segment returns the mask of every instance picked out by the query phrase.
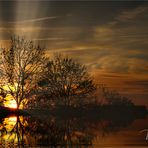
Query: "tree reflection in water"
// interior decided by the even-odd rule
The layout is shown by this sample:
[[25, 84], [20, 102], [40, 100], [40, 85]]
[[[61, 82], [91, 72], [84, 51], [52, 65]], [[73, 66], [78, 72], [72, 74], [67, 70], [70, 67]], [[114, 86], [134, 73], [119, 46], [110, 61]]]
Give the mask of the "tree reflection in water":
[[26, 143], [27, 139], [26, 135], [25, 134], [26, 129], [27, 125], [27, 122], [22, 116], [18, 117], [20, 116], [10, 116], [12, 117], [7, 117], [1, 120], [0, 127], [0, 133], [1, 141], [0, 143], [6, 147], [9, 145], [13, 145], [11, 146], [18, 144], [16, 145], [22, 146]]
[[93, 146], [92, 141], [97, 137], [103, 136], [107, 136], [109, 134], [117, 132], [130, 125], [135, 119], [133, 118], [129, 118], [121, 120], [122, 119], [108, 119], [110, 120], [104, 119], [88, 119], [76, 118], [59, 120], [55, 118], [48, 117], [47, 120], [40, 119], [36, 119], [31, 117], [24, 117], [14, 116], [12, 117], [8, 117], [0, 120], [0, 139], [1, 137], [0, 145], [7, 147], [7, 145], [13, 145], [11, 146], [17, 145], [18, 147], [29, 146], [35, 146], [62, 147], [89, 147]]

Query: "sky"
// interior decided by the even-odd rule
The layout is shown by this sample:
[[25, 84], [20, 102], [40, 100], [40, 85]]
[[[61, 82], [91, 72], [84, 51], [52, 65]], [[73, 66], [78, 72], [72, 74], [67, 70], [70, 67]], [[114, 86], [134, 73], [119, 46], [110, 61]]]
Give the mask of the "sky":
[[114, 89], [118, 91], [123, 95], [130, 97], [136, 104], [143, 104], [148, 106], [148, 28], [148, 2], [144, 1], [83, 1], [66, 1], [30, 0], [5, 0], [0, 0], [0, 46], [7, 46], [12, 35], [24, 36], [46, 47], [47, 51], [47, 56], [54, 52], [61, 52], [66, 55], [72, 57], [81, 63], [86, 65], [89, 71], [94, 78], [97, 84], [102, 83], [111, 89]]

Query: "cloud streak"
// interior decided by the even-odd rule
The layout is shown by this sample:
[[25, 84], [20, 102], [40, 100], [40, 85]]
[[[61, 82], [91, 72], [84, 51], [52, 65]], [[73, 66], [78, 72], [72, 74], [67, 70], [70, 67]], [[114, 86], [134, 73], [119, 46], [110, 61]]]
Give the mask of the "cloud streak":
[[121, 21], [125, 22], [123, 21], [129, 21], [134, 19], [138, 17], [144, 13], [148, 11], [148, 7], [144, 5], [145, 6], [140, 6], [131, 10], [125, 11], [124, 11], [119, 15], [116, 17], [116, 20]]
[[36, 18], [27, 20], [17, 21], [7, 22], [10, 24], [18, 24], [31, 23], [44, 21], [49, 20], [53, 20], [59, 18], [59, 16], [48, 16], [46, 17]]

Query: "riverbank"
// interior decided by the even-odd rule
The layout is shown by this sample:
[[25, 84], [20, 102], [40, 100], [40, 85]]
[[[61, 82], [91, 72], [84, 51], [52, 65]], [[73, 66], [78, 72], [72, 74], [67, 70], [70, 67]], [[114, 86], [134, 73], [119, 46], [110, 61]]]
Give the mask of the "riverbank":
[[43, 117], [41, 118], [51, 117], [55, 117], [59, 119], [63, 119], [78, 118], [85, 118], [94, 120], [99, 118], [104, 119], [109, 119], [132, 118], [137, 118], [141, 119], [146, 117], [148, 114], [147, 108], [144, 106], [115, 106], [106, 105], [102, 106], [98, 106], [82, 107], [70, 107], [60, 106], [50, 109], [38, 109], [40, 108], [26, 110], [27, 113], [34, 117], [38, 118]]
[[65, 119], [63, 118], [87, 118], [91, 119], [99, 118], [106, 119], [121, 118], [119, 117], [126, 118], [143, 118], [147, 116], [148, 115], [148, 111], [146, 107], [144, 106], [128, 106], [110, 105], [106, 105], [100, 106], [94, 105], [96, 106], [75, 107], [72, 107], [58, 106], [54, 108], [47, 109], [39, 108], [29, 109], [23, 110], [17, 109], [13, 109], [6, 107], [0, 107], [0, 117], [2, 118], [9, 115], [20, 115], [25, 116], [23, 115], [28, 115], [36, 117], [54, 117]]
[[19, 115], [29, 115], [26, 111], [19, 109], [12, 108], [1, 106], [0, 107], [0, 118], [7, 117], [5, 116]]

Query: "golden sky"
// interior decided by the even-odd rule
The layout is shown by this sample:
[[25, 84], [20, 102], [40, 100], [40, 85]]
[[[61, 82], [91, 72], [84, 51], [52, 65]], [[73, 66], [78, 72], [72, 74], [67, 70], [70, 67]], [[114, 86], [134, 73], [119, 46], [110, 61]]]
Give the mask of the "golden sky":
[[107, 2], [81, 1], [60, 2], [54, 1], [28, 0], [24, 1], [15, 0], [11, 1], [0, 1], [0, 46], [8, 43], [11, 35], [22, 35], [37, 42], [48, 49], [48, 54], [55, 52], [60, 52], [73, 57], [80, 62], [88, 67], [88, 69], [95, 79], [97, 83], [104, 83], [108, 86], [119, 91], [122, 94], [129, 96], [133, 99], [135, 103], [148, 105], [148, 32], [147, 28], [148, 24], [148, 2], [140, 1], [130, 2], [126, 1], [122, 2], [114, 1]]

